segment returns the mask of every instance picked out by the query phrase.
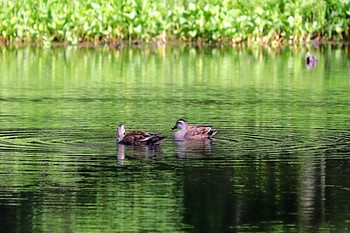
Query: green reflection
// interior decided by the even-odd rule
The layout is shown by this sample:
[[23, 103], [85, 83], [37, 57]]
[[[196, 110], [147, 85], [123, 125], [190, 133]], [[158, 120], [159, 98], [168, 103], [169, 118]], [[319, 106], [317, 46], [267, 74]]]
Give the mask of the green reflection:
[[[320, 61], [314, 69], [307, 70], [303, 62], [306, 50], [287, 48], [273, 50], [266, 48], [225, 47], [221, 48], [211, 47], [166, 46], [151, 48], [127, 48], [121, 49], [64, 47], [44, 48], [26, 47], [16, 48], [6, 47], [1, 49], [0, 62], [0, 122], [1, 126], [0, 141], [0, 199], [3, 204], [4, 231], [65, 232], [157, 231], [166, 232], [199, 231], [284, 232], [309, 229], [346, 231], [349, 227], [348, 194], [350, 185], [347, 176], [349, 168], [350, 112], [349, 102], [350, 98], [349, 63], [347, 48], [323, 47], [316, 53]], [[213, 124], [219, 132], [214, 145], [199, 145], [183, 148], [172, 143], [170, 129], [179, 117], [186, 117], [190, 122]], [[162, 132], [170, 138], [156, 151], [127, 147], [124, 152], [125, 159], [117, 159], [118, 154], [115, 144], [116, 127], [122, 121], [126, 126], [126, 130], [143, 129]]]

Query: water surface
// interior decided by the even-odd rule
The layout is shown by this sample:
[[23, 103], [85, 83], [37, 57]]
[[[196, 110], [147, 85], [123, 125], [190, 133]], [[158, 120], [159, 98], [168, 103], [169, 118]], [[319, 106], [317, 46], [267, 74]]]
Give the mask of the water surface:
[[[348, 232], [350, 227], [350, 114], [350, 65], [348, 47], [327, 46], [313, 51], [319, 58], [319, 65], [309, 70], [303, 61], [307, 49], [283, 48], [279, 49], [232, 47], [224, 48], [208, 47], [168, 46], [151, 48], [126, 48], [122, 49], [61, 47], [49, 48], [25, 47], [16, 48], [4, 47], [0, 50], [0, 228], [2, 232], [241, 232]], [[186, 118], [189, 122], [211, 124], [219, 131], [213, 143], [174, 143], [171, 139], [171, 128], [178, 118]], [[119, 123], [124, 123], [127, 131], [141, 129], [162, 133], [169, 138], [158, 148], [116, 147], [116, 129]]]

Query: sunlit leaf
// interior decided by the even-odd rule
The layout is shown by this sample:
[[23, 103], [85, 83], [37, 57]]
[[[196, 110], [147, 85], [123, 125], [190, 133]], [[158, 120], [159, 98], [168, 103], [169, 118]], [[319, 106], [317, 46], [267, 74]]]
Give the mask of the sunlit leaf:
[[189, 31], [188, 33], [190, 37], [194, 38], [197, 34], [197, 31], [193, 30], [194, 31]]
[[102, 7], [100, 5], [94, 2], [91, 2], [91, 6], [95, 9], [98, 10]]
[[140, 25], [136, 26], [138, 27], [134, 27], [134, 32], [139, 33], [141, 33], [142, 29], [142, 26]]
[[129, 13], [125, 13], [124, 15], [130, 19], [131, 19], [131, 20], [135, 18], [136, 14], [136, 13], [137, 12], [133, 11]]
[[289, 16], [288, 18], [288, 22], [290, 26], [294, 26], [294, 17], [293, 16]]
[[191, 12], [192, 11], [196, 10], [196, 5], [194, 3], [190, 2], [188, 6], [188, 8]]

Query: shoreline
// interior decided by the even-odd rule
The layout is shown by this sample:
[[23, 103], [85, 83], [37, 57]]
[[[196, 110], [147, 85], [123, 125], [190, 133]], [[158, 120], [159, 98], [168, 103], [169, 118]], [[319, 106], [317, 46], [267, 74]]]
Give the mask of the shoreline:
[[120, 49], [126, 47], [142, 48], [143, 47], [157, 47], [169, 45], [174, 46], [181, 45], [185, 45], [197, 47], [207, 47], [205, 46], [214, 47], [239, 46], [252, 46], [281, 47], [289, 46], [304, 47], [312, 47], [316, 48], [320, 46], [329, 45], [333, 45], [350, 46], [350, 41], [315, 40], [298, 42], [290, 40], [280, 40], [279, 42], [271, 41], [273, 42], [255, 41], [247, 41], [235, 42], [227, 40], [219, 41], [186, 40], [179, 39], [175, 39], [167, 40], [165, 37], [161, 40], [155, 39], [150, 41], [138, 40], [128, 41], [130, 40], [125, 40], [108, 42], [98, 41], [94, 42], [88, 41], [82, 41], [78, 43], [62, 42], [55, 41], [50, 43], [34, 42], [29, 42], [17, 40], [11, 42], [9, 41], [5, 41], [0, 39], [0, 46], [5, 47], [17, 46], [20, 47], [24, 46], [43, 47], [71, 47], [88, 48], [107, 47], [111, 48]]

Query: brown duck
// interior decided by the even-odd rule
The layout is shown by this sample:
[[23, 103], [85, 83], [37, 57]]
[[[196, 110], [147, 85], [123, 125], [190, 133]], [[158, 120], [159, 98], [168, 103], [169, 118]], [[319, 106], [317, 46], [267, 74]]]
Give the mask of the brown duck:
[[190, 139], [197, 140], [210, 139], [215, 135], [217, 134], [217, 130], [212, 129], [212, 126], [204, 125], [191, 125], [187, 123], [184, 119], [178, 119], [176, 123], [172, 129], [172, 130], [178, 128], [179, 130], [173, 134], [173, 139], [176, 140], [186, 140]]
[[124, 124], [120, 124], [117, 131], [117, 142], [118, 144], [131, 145], [139, 146], [146, 145], [156, 145], [160, 144], [165, 141], [166, 137], [164, 136], [160, 136], [156, 133], [154, 133], [143, 131], [132, 131], [130, 132], [125, 135], [125, 128]]

